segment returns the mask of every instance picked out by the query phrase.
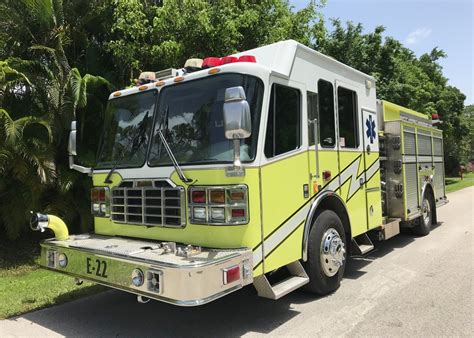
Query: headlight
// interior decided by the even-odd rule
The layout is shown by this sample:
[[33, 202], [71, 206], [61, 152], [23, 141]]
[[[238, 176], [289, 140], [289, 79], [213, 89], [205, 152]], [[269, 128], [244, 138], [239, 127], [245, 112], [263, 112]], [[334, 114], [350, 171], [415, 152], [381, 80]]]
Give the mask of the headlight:
[[58, 263], [61, 268], [65, 268], [66, 267], [68, 263], [68, 259], [66, 255], [63, 253], [61, 253], [58, 257]]
[[198, 224], [233, 225], [246, 224], [249, 222], [248, 207], [248, 189], [246, 185], [234, 185], [230, 186], [223, 186], [219, 187], [215, 186], [204, 187], [194, 186], [189, 189], [189, 194], [188, 201], [190, 209], [189, 215], [190, 219], [190, 223]]
[[194, 207], [193, 212], [193, 218], [198, 219], [205, 220], [206, 218], [206, 208], [202, 207]]
[[134, 269], [132, 273], [132, 284], [137, 287], [139, 287], [143, 285], [144, 281], [144, 276], [143, 272], [140, 269], [136, 268], [138, 269]]

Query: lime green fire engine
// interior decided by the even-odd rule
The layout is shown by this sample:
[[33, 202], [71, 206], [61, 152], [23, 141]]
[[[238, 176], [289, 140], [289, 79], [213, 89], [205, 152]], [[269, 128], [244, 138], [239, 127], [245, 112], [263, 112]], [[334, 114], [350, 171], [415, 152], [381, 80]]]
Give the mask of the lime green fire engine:
[[77, 282], [87, 280], [135, 294], [141, 302], [152, 299], [183, 306], [200, 306], [252, 283], [261, 297], [277, 299], [300, 287], [319, 294], [327, 294], [339, 288], [348, 255], [363, 255], [373, 249], [373, 240], [387, 240], [400, 232], [400, 227], [411, 227], [419, 235], [427, 235], [436, 220], [436, 208], [446, 203], [444, 184], [442, 133], [427, 116], [392, 103], [376, 100], [376, 79], [291, 40], [284, 41], [225, 57], [188, 60], [184, 68], [143, 73], [137, 86], [112, 93], [109, 99], [104, 130], [95, 168], [87, 168], [76, 164], [76, 122], [72, 123], [69, 142], [70, 168], [91, 175], [94, 187], [91, 192], [91, 211], [94, 217], [93, 233], [69, 235], [66, 224], [57, 216], [34, 213], [31, 220], [32, 230], [51, 229], [56, 236], [41, 243], [41, 266], [74, 277]]

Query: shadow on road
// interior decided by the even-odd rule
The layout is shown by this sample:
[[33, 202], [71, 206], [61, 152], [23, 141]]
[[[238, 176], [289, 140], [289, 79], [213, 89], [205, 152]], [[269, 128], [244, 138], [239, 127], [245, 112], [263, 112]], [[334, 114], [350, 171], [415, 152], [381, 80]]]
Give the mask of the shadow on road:
[[[258, 297], [253, 287], [248, 287], [216, 301], [197, 308], [184, 308], [153, 301], [146, 304], [137, 304], [135, 296], [117, 291], [108, 291], [98, 295], [81, 299], [73, 302], [24, 315], [24, 318], [65, 336], [181, 336], [240, 336], [250, 332], [263, 334], [270, 333], [286, 322], [298, 316], [299, 312], [294, 309], [292, 304], [303, 304], [321, 299], [320, 297], [302, 292], [295, 292], [277, 301], [268, 300]], [[403, 248], [417, 239], [414, 235], [402, 234], [387, 241], [376, 243], [376, 249], [366, 256], [350, 258], [346, 267], [345, 278], [356, 279], [364, 274], [363, 267], [399, 248]]]

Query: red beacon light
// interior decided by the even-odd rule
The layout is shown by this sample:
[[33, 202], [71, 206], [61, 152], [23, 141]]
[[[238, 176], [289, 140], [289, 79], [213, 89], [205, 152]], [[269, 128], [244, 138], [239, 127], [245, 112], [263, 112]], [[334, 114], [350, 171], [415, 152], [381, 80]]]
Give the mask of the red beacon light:
[[256, 63], [256, 57], [252, 55], [244, 55], [240, 56], [238, 61], [241, 62], [249, 62]]
[[202, 68], [210, 68], [222, 65], [223, 63], [221, 59], [222, 58], [214, 57], [208, 57], [204, 59], [202, 64]]
[[239, 61], [239, 58], [234, 56], [226, 56], [221, 59], [223, 65], [224, 64], [225, 64], [237, 62]]

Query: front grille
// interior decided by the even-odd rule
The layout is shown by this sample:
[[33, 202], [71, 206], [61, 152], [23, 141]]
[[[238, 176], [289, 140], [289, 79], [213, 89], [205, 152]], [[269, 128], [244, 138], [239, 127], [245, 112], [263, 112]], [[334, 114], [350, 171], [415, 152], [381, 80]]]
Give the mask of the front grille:
[[181, 227], [185, 225], [185, 195], [183, 187], [177, 187], [163, 186], [162, 182], [140, 181], [127, 181], [111, 190], [111, 217], [114, 222], [132, 224], [147, 225], [154, 226]]

